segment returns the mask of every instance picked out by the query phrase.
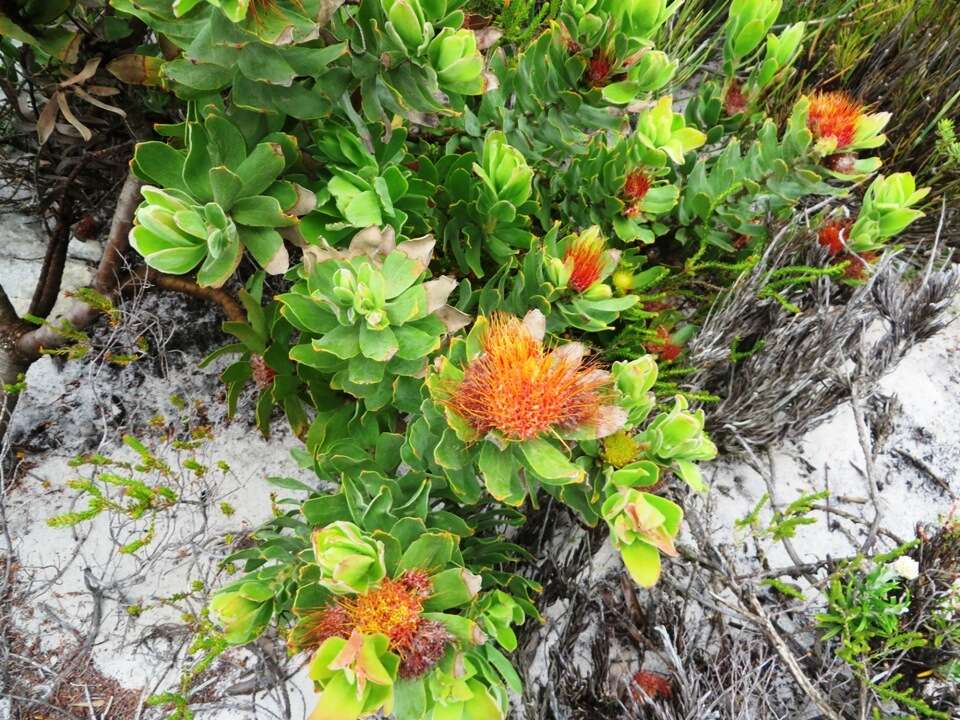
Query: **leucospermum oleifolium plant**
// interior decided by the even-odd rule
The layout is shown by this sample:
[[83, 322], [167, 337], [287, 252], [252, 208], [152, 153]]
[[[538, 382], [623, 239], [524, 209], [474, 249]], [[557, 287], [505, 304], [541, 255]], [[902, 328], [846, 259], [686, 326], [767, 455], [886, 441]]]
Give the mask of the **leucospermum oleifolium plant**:
[[[681, 386], [683, 347], [709, 303], [747, 269], [798, 209], [867, 188], [855, 220], [825, 212], [821, 224], [847, 223], [822, 236], [827, 274], [836, 261], [862, 268], [917, 217], [925, 193], [907, 173], [879, 176], [887, 115], [836, 90], [810, 88], [786, 113], [770, 105], [804, 45], [803, 24], [777, 28], [780, 0], [732, 0], [719, 42], [687, 57], [668, 54], [679, 1], [562, 0], [541, 16], [552, 18], [517, 46], [463, 0], [196, 0], [111, 0], [115, 10], [141, 19], [164, 43], [141, 46], [158, 83], [185, 103], [184, 122], [157, 126], [161, 138], [138, 145], [132, 168], [146, 183], [130, 242], [160, 272], [194, 276], [200, 285], [237, 290], [248, 320], [224, 325], [239, 340], [210, 356], [239, 355], [224, 371], [231, 412], [251, 381], [257, 385], [256, 424], [266, 433], [279, 407], [302, 443], [292, 451], [302, 468], [339, 487], [332, 494], [292, 479], [283, 485], [306, 492], [231, 560], [244, 562], [244, 575], [225, 587], [211, 605], [225, 643], [245, 643], [274, 624], [296, 652], [311, 653], [311, 674], [321, 699], [314, 718], [503, 718], [520, 681], [505, 654], [517, 646], [516, 627], [536, 614], [536, 587], [514, 572], [526, 553], [500, 534], [548, 497], [560, 502], [588, 526], [605, 523], [630, 575], [645, 588], [658, 581], [664, 556], [677, 556], [686, 488], [707, 491], [699, 466], [718, 452], [705, 431], [705, 412]], [[703, 61], [722, 71], [685, 88]], [[664, 347], [658, 361], [682, 364], [662, 374], [650, 347]]]
[[[354, 478], [344, 476], [338, 493], [317, 494], [261, 529], [254, 547], [237, 552], [227, 560], [245, 563], [244, 575], [218, 591], [211, 604], [211, 613], [229, 646], [253, 641], [275, 620], [283, 630], [291, 652], [307, 656], [309, 673], [319, 695], [311, 720], [352, 720], [381, 713], [408, 718], [463, 717], [504, 718], [508, 709], [509, 692], [521, 692], [520, 680], [504, 654], [517, 648], [515, 629], [529, 617], [539, 617], [530, 599], [538, 586], [499, 568], [520, 558], [522, 550], [502, 540], [475, 537], [473, 526], [480, 522], [514, 522], [509, 516], [488, 511], [460, 516], [442, 508], [445, 501], [431, 495], [431, 480], [414, 472], [395, 479], [367, 470]], [[296, 480], [279, 481], [292, 488]]]

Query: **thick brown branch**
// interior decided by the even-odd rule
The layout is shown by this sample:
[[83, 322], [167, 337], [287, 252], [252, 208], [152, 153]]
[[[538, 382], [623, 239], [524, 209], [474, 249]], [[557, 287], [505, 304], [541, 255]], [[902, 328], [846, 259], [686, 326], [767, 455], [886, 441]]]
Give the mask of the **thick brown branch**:
[[169, 275], [150, 270], [146, 275], [147, 281], [162, 289], [169, 290], [212, 302], [220, 305], [228, 319], [232, 321], [244, 321], [246, 317], [243, 309], [240, 305], [229, 293], [219, 288], [208, 288], [202, 287], [188, 278]]
[[[102, 295], [114, 299], [121, 285], [120, 268], [122, 257], [128, 246], [128, 235], [132, 226], [134, 213], [140, 200], [140, 183], [131, 172], [127, 176], [119, 195], [109, 234], [92, 287]], [[60, 347], [69, 340], [56, 332], [55, 326], [45, 325], [23, 334], [17, 341], [17, 351], [27, 359], [36, 359], [41, 353], [42, 349]], [[98, 310], [78, 300], [64, 314], [64, 319], [76, 328], [86, 327], [97, 318]]]
[[0, 332], [18, 326], [21, 321], [5, 290], [0, 285]]
[[60, 199], [60, 207], [57, 214], [57, 223], [49, 240], [41, 271], [28, 312], [32, 315], [43, 318], [48, 317], [54, 308], [61, 288], [68, 250], [73, 219], [73, 203], [69, 195], [69, 189], [65, 189]]

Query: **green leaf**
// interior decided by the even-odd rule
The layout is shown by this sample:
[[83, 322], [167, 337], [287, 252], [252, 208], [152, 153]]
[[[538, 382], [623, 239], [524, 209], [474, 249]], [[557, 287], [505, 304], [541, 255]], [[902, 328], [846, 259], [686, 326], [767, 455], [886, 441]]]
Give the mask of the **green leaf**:
[[687, 460], [676, 459], [673, 464], [674, 469], [679, 477], [686, 483], [696, 492], [705, 493], [709, 489], [702, 479], [702, 474], [697, 464]]
[[381, 382], [384, 377], [385, 366], [383, 362], [375, 361], [361, 355], [351, 358], [348, 365], [348, 377], [350, 382], [358, 384], [376, 384]]
[[358, 695], [356, 685], [348, 679], [344, 672], [337, 672], [328, 682], [317, 700], [315, 709], [311, 716], [311, 720], [355, 720], [363, 714], [364, 706], [364, 694]]
[[511, 505], [518, 506], [522, 504], [526, 496], [526, 490], [519, 477], [519, 466], [512, 452], [512, 445], [502, 450], [489, 440], [482, 443], [478, 461], [478, 467], [488, 491], [498, 501]]
[[[206, 247], [202, 245], [186, 248], [170, 248], [143, 255], [148, 266], [162, 272], [174, 275], [181, 275], [192, 271], [203, 259], [206, 254]], [[136, 250], [138, 243], [134, 241], [133, 245]], [[135, 228], [135, 232], [141, 229]], [[134, 237], [143, 233], [137, 233]]]
[[435, 575], [431, 578], [432, 590], [430, 597], [424, 603], [424, 610], [434, 612], [439, 612], [469, 604], [476, 596], [480, 588], [480, 578], [469, 573], [463, 568], [450, 568]]
[[386, 299], [390, 300], [398, 296], [409, 288], [423, 272], [423, 265], [409, 258], [403, 252], [395, 251], [388, 255], [384, 261], [382, 271], [385, 281], [384, 294]]
[[255, 227], [275, 228], [280, 227], [289, 227], [297, 224], [297, 219], [293, 216], [284, 214], [277, 199], [268, 195], [256, 195], [252, 197], [245, 197], [235, 202], [230, 213], [237, 224]]
[[394, 332], [398, 343], [397, 357], [408, 360], [421, 360], [439, 348], [441, 343], [441, 337], [432, 335], [416, 328], [407, 325], [394, 328]]
[[213, 92], [218, 91], [229, 85], [233, 77], [233, 69], [219, 66], [209, 63], [199, 63], [186, 59], [180, 58], [163, 64], [162, 69], [163, 74], [175, 82], [196, 90], [207, 92]]
[[437, 572], [445, 568], [450, 561], [456, 544], [454, 536], [447, 533], [424, 533], [410, 544], [404, 552], [399, 563], [398, 571], [402, 572], [406, 570], [424, 570], [430, 572]]
[[189, 193], [189, 188], [183, 180], [183, 174], [186, 157], [184, 153], [165, 143], [156, 140], [137, 144], [134, 154], [133, 169], [139, 178], [163, 188], [175, 188]]
[[267, 389], [260, 392], [256, 406], [255, 414], [257, 427], [265, 438], [270, 436], [270, 422], [274, 405], [272, 395]]
[[204, 287], [221, 287], [234, 272], [241, 261], [241, 246], [238, 237], [234, 232], [226, 241], [219, 254], [215, 257], [212, 253], [208, 253], [206, 259], [197, 275], [198, 284]]
[[757, 47], [764, 37], [767, 31], [767, 25], [761, 20], [757, 19], [753, 19], [745, 25], [736, 37], [733, 46], [734, 52], [737, 57], [744, 57]]
[[346, 499], [342, 492], [334, 495], [326, 495], [306, 500], [301, 507], [301, 511], [309, 524], [314, 527], [323, 527], [337, 521], [349, 517], [349, 512]]
[[426, 291], [423, 285], [418, 284], [406, 290], [397, 298], [386, 304], [385, 308], [391, 324], [397, 326], [424, 317], [428, 309], [428, 301]]
[[387, 362], [397, 353], [399, 346], [397, 339], [392, 329], [388, 327], [381, 330], [373, 330], [367, 324], [363, 324], [360, 329], [359, 336], [359, 349], [365, 357], [382, 362]]
[[643, 541], [620, 547], [620, 552], [624, 563], [633, 580], [642, 587], [653, 587], [659, 579], [661, 568], [661, 560], [659, 550]]
[[463, 443], [457, 436], [454, 430], [450, 428], [444, 428], [439, 442], [435, 445], [433, 454], [434, 460], [439, 466], [448, 470], [458, 470], [464, 467], [465, 457], [465, 448]]
[[505, 655], [492, 644], [486, 644], [485, 650], [488, 661], [494, 666], [512, 691], [517, 694], [522, 694], [523, 690], [522, 680], [510, 661]]
[[566, 454], [546, 440], [538, 438], [518, 443], [526, 464], [529, 470], [543, 482], [549, 485], [563, 485], [583, 482], [585, 478], [585, 471], [570, 461]]
[[238, 67], [241, 73], [248, 79], [276, 85], [290, 86], [296, 75], [295, 71], [284, 59], [282, 54], [278, 48], [260, 43], [249, 43], [245, 47], [238, 60]]
[[277, 301], [281, 304], [281, 313], [289, 322], [298, 328], [319, 335], [323, 335], [338, 326], [336, 318], [323, 306], [308, 296], [293, 292], [283, 294], [276, 297]]
[[273, 485], [287, 490], [302, 491], [310, 493], [315, 492], [316, 489], [298, 480], [291, 478], [275, 476], [267, 477], [267, 482]]
[[236, 171], [246, 156], [246, 142], [242, 133], [237, 126], [221, 115], [212, 114], [207, 116], [204, 123], [208, 134], [208, 151], [215, 166], [222, 166], [231, 171]]
[[207, 148], [208, 142], [206, 132], [203, 126], [198, 123], [187, 123], [187, 137], [188, 151], [184, 166], [183, 177], [193, 196], [205, 203], [213, 199], [209, 173], [212, 168]]
[[380, 226], [383, 221], [380, 206], [375, 191], [364, 191], [357, 194], [345, 204], [341, 211], [349, 224], [355, 227], [367, 227], [373, 225]]
[[[286, 272], [287, 266], [279, 267], [270, 266], [272, 262], [283, 247], [283, 239], [277, 231], [272, 228], [241, 227], [238, 231], [240, 235], [240, 240], [260, 266], [269, 272], [275, 274]], [[285, 252], [281, 257], [281, 262], [287, 257]]]
[[266, 338], [260, 334], [256, 332], [252, 326], [244, 322], [232, 321], [223, 322], [223, 330], [228, 333], [236, 337], [251, 351], [258, 354], [263, 354], [266, 350]]
[[318, 340], [313, 341], [313, 348], [318, 351], [329, 353], [340, 359], [345, 360], [352, 358], [360, 353], [360, 346], [359, 335], [356, 328], [352, 326], [338, 326]]
[[267, 142], [258, 144], [247, 158], [238, 167], [236, 173], [241, 179], [243, 183], [239, 197], [259, 195], [272, 185], [285, 167], [285, 159], [282, 147], [276, 143]]
[[605, 86], [602, 90], [602, 96], [606, 102], [616, 104], [627, 104], [635, 99], [640, 89], [636, 82], [622, 81]]
[[426, 715], [427, 704], [426, 697], [425, 679], [420, 678], [415, 680], [398, 680], [394, 685], [394, 701], [393, 716], [400, 718], [420, 718]]
[[214, 201], [226, 212], [229, 212], [242, 190], [243, 184], [239, 176], [224, 166], [213, 167], [209, 172], [209, 181]]

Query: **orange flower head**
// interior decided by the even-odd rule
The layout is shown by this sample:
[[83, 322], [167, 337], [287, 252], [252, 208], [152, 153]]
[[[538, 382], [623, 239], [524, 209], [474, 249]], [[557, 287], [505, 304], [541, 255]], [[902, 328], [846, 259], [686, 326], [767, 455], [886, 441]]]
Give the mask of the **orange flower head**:
[[291, 636], [290, 641], [291, 648], [295, 650], [306, 650], [318, 648], [328, 638], [334, 637], [349, 638], [353, 627], [352, 623], [344, 608], [339, 605], [332, 605], [312, 613], [305, 618], [300, 627], [306, 628], [302, 633]]
[[835, 172], [848, 175], [856, 172], [856, 164], [857, 158], [854, 153], [838, 153], [829, 156], [824, 159], [824, 165]]
[[672, 696], [672, 684], [670, 678], [659, 673], [641, 670], [634, 675], [635, 693], [640, 700], [646, 699], [669, 698]]
[[390, 648], [402, 654], [409, 648], [421, 620], [420, 616], [423, 610], [422, 597], [406, 587], [402, 581], [385, 579], [373, 591], [340, 601], [340, 605], [346, 613], [352, 628], [365, 635], [381, 633], [390, 639]]
[[422, 618], [423, 603], [432, 594], [432, 582], [425, 571], [413, 570], [405, 573], [395, 580], [385, 579], [374, 590], [349, 598], [342, 598], [337, 602], [309, 615], [302, 623], [305, 630], [291, 637], [290, 646], [294, 651], [315, 649], [330, 637], [350, 638], [355, 631], [363, 635], [384, 634], [389, 640], [389, 648], [401, 657], [399, 675], [406, 679], [421, 677], [436, 665], [454, 638], [442, 623]]
[[810, 98], [807, 126], [817, 139], [833, 138], [836, 142], [836, 149], [842, 149], [853, 142], [864, 108], [844, 93], [838, 92], [814, 93]]
[[842, 252], [844, 248], [844, 241], [849, 238], [849, 233], [852, 223], [848, 220], [834, 220], [824, 225], [818, 232], [818, 240], [819, 244], [827, 249], [830, 256], [835, 256]]
[[427, 573], [422, 570], [411, 570], [405, 572], [398, 580], [411, 594], [424, 600], [431, 596], [433, 587], [432, 581]]
[[264, 389], [270, 386], [273, 382], [276, 376], [276, 372], [268, 365], [264, 357], [258, 354], [252, 354], [249, 362], [252, 373], [252, 377], [259, 389]]
[[444, 404], [461, 417], [481, 436], [494, 429], [510, 440], [530, 440], [552, 430], [566, 430], [596, 424], [611, 390], [609, 375], [582, 358], [582, 347], [572, 344], [550, 351], [523, 322], [513, 316], [497, 314], [492, 317], [481, 343], [483, 352], [467, 365], [462, 381], [451, 387]]
[[652, 180], [646, 173], [641, 170], [637, 170], [630, 173], [626, 178], [623, 189], [623, 196], [627, 206], [624, 211], [625, 217], [632, 218], [638, 216], [641, 212], [641, 203], [643, 199], [652, 186]]
[[862, 280], [866, 274], [866, 270], [867, 266], [874, 263], [878, 258], [877, 254], [871, 251], [868, 251], [857, 254], [852, 253], [847, 254], [840, 258], [841, 261], [848, 260], [849, 264], [844, 271], [844, 278], [851, 280]]
[[573, 268], [568, 284], [574, 290], [579, 293], [584, 292], [600, 279], [603, 270], [605, 243], [600, 233], [592, 233], [584, 232], [570, 242], [563, 256], [564, 262], [571, 261]]
[[667, 328], [663, 326], [658, 326], [656, 333], [656, 338], [645, 344], [645, 349], [649, 352], [658, 356], [661, 360], [668, 361], [672, 361], [677, 359], [684, 349], [681, 346], [674, 343]]

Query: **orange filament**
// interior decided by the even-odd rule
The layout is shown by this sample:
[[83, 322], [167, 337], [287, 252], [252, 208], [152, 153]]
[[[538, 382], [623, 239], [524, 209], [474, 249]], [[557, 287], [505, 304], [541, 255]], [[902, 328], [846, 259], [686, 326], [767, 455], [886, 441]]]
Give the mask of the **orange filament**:
[[624, 184], [623, 191], [624, 197], [628, 200], [634, 202], [639, 202], [644, 198], [652, 185], [651, 179], [642, 170], [637, 170], [630, 173], [627, 177]]
[[364, 635], [383, 634], [389, 638], [391, 648], [401, 653], [408, 648], [415, 634], [420, 621], [420, 615], [423, 609], [421, 597], [408, 589], [402, 581], [384, 579], [377, 588], [365, 594], [339, 601], [352, 627]]
[[598, 235], [582, 235], [570, 242], [564, 254], [563, 262], [572, 261], [573, 269], [568, 283], [570, 287], [578, 293], [582, 293], [598, 281], [602, 273], [604, 260], [603, 256], [605, 247], [603, 239]]
[[817, 139], [831, 138], [835, 140], [837, 149], [844, 148], [853, 142], [860, 119], [863, 114], [863, 107], [841, 92], [814, 93], [810, 98], [810, 102], [807, 123], [808, 127]]
[[852, 223], [847, 220], [837, 220], [828, 223], [821, 228], [818, 233], [818, 241], [820, 245], [826, 248], [830, 256], [836, 256], [844, 250], [844, 241], [849, 238], [849, 233]]
[[609, 387], [609, 376], [573, 353], [546, 350], [543, 345], [520, 320], [512, 316], [497, 314], [492, 317], [482, 342], [483, 352], [466, 367], [463, 380], [453, 388], [444, 404], [464, 419], [481, 435], [494, 429], [511, 440], [528, 440], [554, 429], [570, 429], [595, 423]]

